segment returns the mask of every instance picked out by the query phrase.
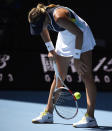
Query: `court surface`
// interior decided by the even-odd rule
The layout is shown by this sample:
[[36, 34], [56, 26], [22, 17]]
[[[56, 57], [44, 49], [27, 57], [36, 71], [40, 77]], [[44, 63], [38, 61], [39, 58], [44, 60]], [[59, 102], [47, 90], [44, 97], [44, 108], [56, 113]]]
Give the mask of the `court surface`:
[[99, 126], [99, 128], [76, 128], [72, 127], [72, 123], [75, 122], [76, 122], [81, 119], [85, 112], [86, 111], [85, 92], [81, 92], [82, 96], [78, 103], [79, 103], [79, 110], [78, 114], [74, 119], [70, 120], [65, 120], [57, 116], [56, 112], [54, 112], [54, 124], [32, 124], [31, 120], [42, 112], [46, 106], [48, 96], [48, 92], [46, 91], [0, 91], [0, 131], [58, 131], [75, 131], [73, 130], [82, 131], [88, 131], [92, 130], [97, 131], [111, 131], [112, 129], [112, 92], [98, 92], [97, 97], [96, 107], [95, 116]]

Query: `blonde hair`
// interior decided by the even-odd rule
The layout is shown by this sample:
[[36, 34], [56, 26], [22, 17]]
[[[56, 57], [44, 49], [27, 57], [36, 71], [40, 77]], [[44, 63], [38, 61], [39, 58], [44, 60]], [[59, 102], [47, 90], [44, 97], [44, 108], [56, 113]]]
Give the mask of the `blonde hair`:
[[42, 14], [45, 14], [47, 8], [52, 8], [58, 6], [54, 4], [51, 4], [47, 6], [46, 6], [43, 4], [41, 4], [39, 3], [36, 8], [31, 9], [31, 10], [28, 15], [28, 19], [29, 23], [34, 22], [34, 21], [39, 19]]

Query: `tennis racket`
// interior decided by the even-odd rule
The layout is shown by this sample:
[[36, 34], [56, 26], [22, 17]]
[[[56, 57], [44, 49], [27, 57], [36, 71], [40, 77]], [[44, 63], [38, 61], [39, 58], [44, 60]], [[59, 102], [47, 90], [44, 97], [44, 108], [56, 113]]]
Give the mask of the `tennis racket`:
[[[56, 77], [56, 85], [55, 89], [53, 93], [53, 102], [54, 108], [56, 112], [61, 118], [65, 119], [69, 120], [67, 119], [72, 119], [77, 115], [78, 111], [78, 104], [76, 99], [74, 95], [70, 89], [65, 84], [60, 76], [59, 71], [58, 73], [58, 69], [56, 63], [57, 62], [53, 62], [54, 69]], [[64, 87], [57, 88], [58, 79], [60, 80], [63, 86]]]

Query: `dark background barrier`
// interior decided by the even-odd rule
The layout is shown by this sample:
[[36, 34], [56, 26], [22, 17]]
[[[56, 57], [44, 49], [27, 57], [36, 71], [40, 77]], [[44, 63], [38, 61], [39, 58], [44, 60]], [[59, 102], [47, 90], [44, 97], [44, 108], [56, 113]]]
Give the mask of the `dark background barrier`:
[[[49, 60], [47, 56], [47, 53], [43, 52], [22, 52], [24, 51], [14, 52], [6, 51], [1, 55], [0, 74], [0, 89], [21, 89], [40, 90], [48, 90], [53, 79], [54, 72], [52, 64]], [[104, 91], [111, 91], [112, 89], [111, 82], [112, 84], [112, 61], [111, 52], [105, 52], [105, 49], [102, 49], [100, 48], [100, 52], [98, 52], [99, 49], [95, 49], [93, 53], [93, 69], [94, 79], [96, 84], [98, 88], [98, 90]], [[66, 84], [73, 89], [82, 90], [84, 89], [84, 86], [81, 80], [78, 76], [74, 67], [74, 65], [73, 58], [70, 63], [69, 68], [68, 74], [66, 78]]]
[[[17, 89], [44, 90], [48, 90], [53, 79], [53, 74], [54, 74], [52, 66], [47, 57], [47, 51], [43, 42], [40, 36], [31, 36], [30, 33], [27, 17], [29, 11], [32, 7], [36, 6], [39, 1], [35, 0], [36, 1], [8, 0], [1, 0], [0, 3], [0, 89]], [[93, 53], [93, 67], [94, 79], [97, 86], [99, 90], [104, 91], [112, 91], [112, 54], [111, 52], [112, 48], [111, 29], [111, 25], [112, 21], [111, 16], [112, 9], [109, 3], [103, 3], [99, 1], [95, 1], [88, 3], [80, 1], [76, 3], [70, 0], [66, 0], [56, 1], [54, 0], [53, 3], [59, 4], [70, 7], [72, 9], [89, 24], [92, 30], [96, 40], [97, 44]], [[75, 89], [81, 90], [85, 89], [73, 66], [73, 60], [72, 60], [69, 67], [69, 71], [66, 79], [66, 83], [71, 87], [76, 87]], [[54, 44], [55, 44], [57, 33], [50, 32], [51, 38]], [[41, 1], [46, 4], [47, 4], [47, 1]]]

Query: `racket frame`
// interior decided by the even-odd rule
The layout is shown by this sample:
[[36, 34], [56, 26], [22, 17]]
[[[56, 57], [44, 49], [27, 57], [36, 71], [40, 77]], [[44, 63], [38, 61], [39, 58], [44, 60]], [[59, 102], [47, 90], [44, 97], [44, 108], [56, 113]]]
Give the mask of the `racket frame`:
[[[54, 107], [55, 110], [58, 115], [64, 119], [68, 119], [66, 120], [72, 119], [77, 115], [78, 111], [78, 105], [77, 100], [73, 93], [72, 92], [68, 87], [63, 81], [58, 71], [57, 65], [55, 61], [53, 61], [53, 65], [56, 77], [56, 84], [55, 88], [54, 93], [57, 91], [62, 89], [62, 88], [68, 91], [73, 97], [76, 104], [76, 111], [74, 115], [72, 117], [68, 118], [67, 118], [63, 116], [57, 111], [55, 103], [53, 103]], [[58, 77], [64, 87], [57, 88], [58, 81]], [[54, 97], [53, 98], [54, 100]]]

